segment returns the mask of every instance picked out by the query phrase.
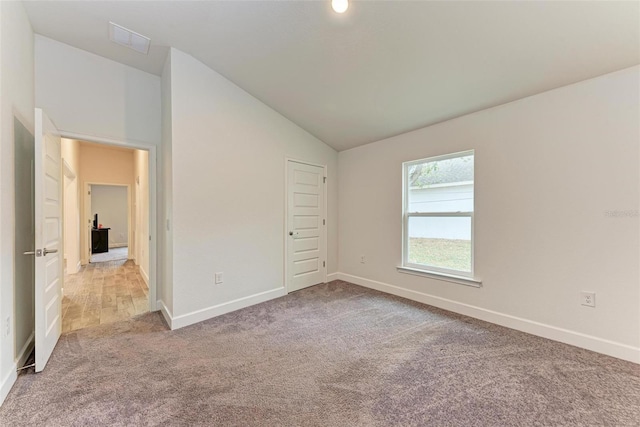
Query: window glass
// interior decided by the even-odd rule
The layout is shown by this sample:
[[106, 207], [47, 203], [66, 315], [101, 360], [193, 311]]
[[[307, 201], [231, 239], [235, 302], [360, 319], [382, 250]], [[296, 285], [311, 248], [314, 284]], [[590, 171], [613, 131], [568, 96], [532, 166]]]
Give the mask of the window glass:
[[473, 277], [473, 234], [474, 212], [474, 153], [471, 151], [404, 163], [404, 221], [403, 264], [408, 267]]

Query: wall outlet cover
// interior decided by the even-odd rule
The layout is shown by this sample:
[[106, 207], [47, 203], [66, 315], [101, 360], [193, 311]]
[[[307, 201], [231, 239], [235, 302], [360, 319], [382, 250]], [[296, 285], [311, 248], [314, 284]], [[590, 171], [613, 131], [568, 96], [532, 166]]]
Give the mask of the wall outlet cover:
[[215, 274], [215, 284], [219, 284], [223, 283], [223, 274], [222, 272], [218, 272], [216, 273]]
[[585, 291], [581, 292], [580, 297], [581, 305], [591, 307], [595, 307], [595, 293], [593, 292], [588, 292]]

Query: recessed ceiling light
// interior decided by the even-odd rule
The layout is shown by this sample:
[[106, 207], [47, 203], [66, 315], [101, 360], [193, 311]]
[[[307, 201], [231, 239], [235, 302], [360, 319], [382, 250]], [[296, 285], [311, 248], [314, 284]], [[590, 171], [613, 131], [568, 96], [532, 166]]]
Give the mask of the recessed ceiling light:
[[150, 38], [147, 37], [121, 26], [112, 22], [109, 22], [109, 37], [111, 41], [134, 50], [140, 53], [147, 54], [150, 46]]
[[335, 12], [339, 13], [343, 13], [347, 10], [349, 5], [348, 0], [332, 0], [332, 7]]

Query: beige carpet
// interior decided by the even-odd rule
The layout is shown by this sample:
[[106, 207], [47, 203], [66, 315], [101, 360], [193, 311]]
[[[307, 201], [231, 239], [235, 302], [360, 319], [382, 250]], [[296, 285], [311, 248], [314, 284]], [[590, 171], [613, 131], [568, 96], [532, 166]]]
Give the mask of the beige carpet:
[[0, 411], [0, 426], [122, 426], [126, 425], [247, 426], [638, 426], [640, 419], [640, 366], [400, 299], [343, 282], [331, 282], [175, 331], [168, 331], [159, 314], [151, 312], [131, 320], [64, 333], [44, 373], [21, 375]]

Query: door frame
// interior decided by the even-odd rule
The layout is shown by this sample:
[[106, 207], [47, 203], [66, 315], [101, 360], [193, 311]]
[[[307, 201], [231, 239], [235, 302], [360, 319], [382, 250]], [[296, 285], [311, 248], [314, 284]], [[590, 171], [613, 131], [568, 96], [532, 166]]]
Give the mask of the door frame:
[[[158, 279], [157, 269], [158, 243], [157, 216], [157, 181], [158, 171], [157, 152], [158, 148], [156, 145], [135, 140], [123, 140], [99, 137], [92, 135], [87, 135], [60, 130], [61, 137], [71, 139], [125, 148], [143, 150], [149, 153], [148, 159], [149, 205], [149, 273], [149, 312], [157, 311]], [[86, 187], [82, 187], [84, 192]]]
[[[132, 193], [130, 184], [118, 184], [86, 181], [84, 183], [84, 211], [85, 215], [92, 210], [86, 208], [92, 206], [91, 198], [93, 194], [88, 194], [88, 193], [92, 186], [108, 186], [127, 187], [127, 211], [128, 233], [127, 237], [129, 250], [127, 259], [134, 259], [131, 256], [133, 252], [132, 250], [133, 234], [132, 226], [135, 221], [133, 217], [136, 213], [131, 211], [134, 207], [132, 203]], [[91, 234], [88, 232], [87, 242], [89, 242], [88, 249], [88, 256], [87, 263], [90, 263], [91, 255], [90, 256], [91, 248]], [[90, 213], [88, 217], [93, 217]], [[87, 223], [85, 221], [85, 227], [87, 227]], [[83, 219], [86, 221], [87, 218]]]
[[[288, 261], [289, 245], [291, 241], [288, 237], [288, 225], [289, 211], [288, 207], [289, 185], [289, 176], [288, 167], [291, 162], [322, 168], [325, 179], [328, 171], [326, 163], [324, 165], [289, 157], [285, 157], [284, 162], [284, 211], [285, 213], [283, 222], [284, 256], [284, 287], [287, 293], [291, 293], [288, 274], [289, 268]], [[324, 179], [323, 204], [324, 204], [323, 213], [325, 221], [323, 228], [324, 242], [325, 240], [324, 250], [322, 255], [326, 265], [323, 269], [323, 283], [326, 283], [327, 279], [328, 259], [327, 260], [328, 248], [328, 208], [327, 204], [328, 198], [328, 187]]]

